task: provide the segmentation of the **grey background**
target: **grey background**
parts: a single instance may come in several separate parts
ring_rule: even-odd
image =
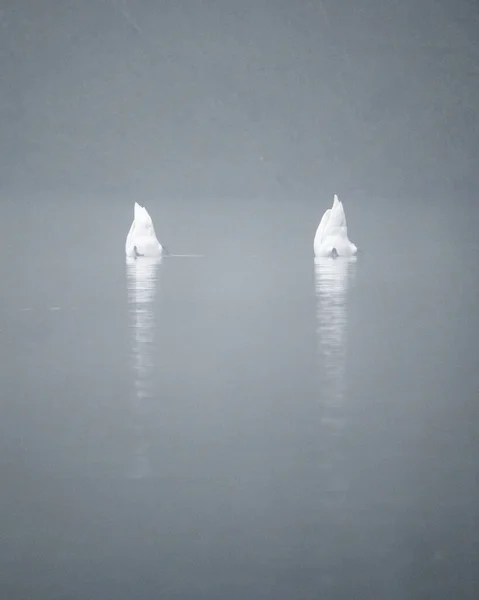
[[[1,2],[0,185],[2,258],[0,265],[0,591],[6,599],[293,598],[477,598],[477,522],[478,316],[477,103],[478,5],[472,2],[120,2],[18,2]],[[344,202],[351,240],[362,249],[357,263],[315,269],[311,248],[315,230],[335,191]],[[173,252],[203,254],[204,258],[166,258],[146,276],[124,265],[124,243],[136,200],[148,207],[160,239]]]

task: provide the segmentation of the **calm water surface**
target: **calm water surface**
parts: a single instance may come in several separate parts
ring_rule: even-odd
[[[474,237],[476,224],[461,216],[451,232],[448,218],[431,219],[424,209],[406,230],[397,226],[395,211],[376,213],[385,233],[374,236],[353,210],[354,233],[363,231],[365,243],[349,233],[364,249],[357,261],[314,260],[302,237],[276,252],[258,246],[222,251],[222,243],[195,250],[205,257],[123,262],[123,239],[129,225],[118,212],[115,227],[91,221],[91,211],[50,206],[46,210],[9,208],[1,227],[5,250],[1,266],[0,329],[0,469],[1,495],[0,591],[2,599],[231,599],[476,598],[478,586],[478,475],[477,442],[479,391],[478,249]]]

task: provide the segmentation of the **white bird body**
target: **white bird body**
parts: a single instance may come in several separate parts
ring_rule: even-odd
[[[350,257],[356,255],[357,251],[357,247],[348,238],[346,219],[343,206],[337,195],[334,195],[334,199],[332,208],[326,210],[317,229],[314,240],[314,254],[318,257]]]
[[[135,258],[142,256],[150,258],[161,257],[163,252],[163,248],[157,239],[152,220],[147,210],[135,202],[134,209],[134,219],[126,239],[125,249],[126,257]]]

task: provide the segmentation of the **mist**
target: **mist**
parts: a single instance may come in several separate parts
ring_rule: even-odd
[[[29,3],[21,0],[3,2],[0,49],[2,81],[0,116],[2,124],[1,187],[11,189],[88,192],[109,191],[122,194],[242,198],[260,195],[353,193],[436,196],[446,192],[471,192],[478,183],[474,157],[477,151],[478,57],[478,10],[476,2],[397,1],[333,2],[324,1],[196,2],[118,0]]]
[[[0,11],[0,326],[0,597],[8,599],[214,599],[421,598],[476,600],[478,587],[477,430],[479,388],[478,231],[479,4],[469,1],[198,0],[2,0]],[[312,237],[335,192],[344,204],[350,240],[361,250],[355,260],[314,260]],[[148,209],[159,241],[173,254],[151,262],[125,261],[125,239],[131,225],[135,200]]]

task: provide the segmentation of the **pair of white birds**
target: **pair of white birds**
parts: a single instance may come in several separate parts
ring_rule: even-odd
[[[332,208],[326,210],[317,229],[314,240],[314,254],[318,257],[351,257],[357,254],[357,248],[348,238],[346,218],[343,206],[335,194]],[[134,209],[134,219],[126,240],[125,250],[127,258],[150,257],[159,257],[166,251],[157,239],[152,220],[147,210],[135,202]]]

